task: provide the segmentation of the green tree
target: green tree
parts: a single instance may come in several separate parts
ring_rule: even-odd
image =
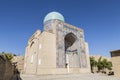
[[[112,62],[110,61],[107,62],[107,67],[105,67],[109,70],[112,70]]]
[[[112,70],[112,62],[111,62],[106,59],[103,59],[103,61],[101,56],[98,60],[97,64],[98,70],[99,73],[100,71],[107,72],[104,70],[109,69],[107,70]]]
[[[92,74],[93,72],[94,67],[98,66],[97,65],[97,60],[96,62],[94,57],[90,57],[90,61],[91,69]]]
[[[98,60],[97,64],[98,72],[99,72],[104,69],[104,66],[102,61],[102,57],[101,56]]]
[[[104,59],[102,60],[103,68],[107,68],[107,61],[108,63],[107,59]]]
[[[11,53],[2,52],[1,54],[5,55],[8,60],[11,61],[14,55]]]
[[[93,73],[94,66],[95,68],[97,65],[98,71],[98,72],[102,72],[101,71],[105,73],[106,73],[106,69],[111,70],[112,70],[112,62],[107,60],[108,59],[102,59],[102,55],[101,58],[100,56],[97,62],[95,59],[95,57],[90,57],[90,58],[91,72]]]
[[[11,61],[13,57],[14,56],[10,53],[7,53],[5,54],[8,60]]]

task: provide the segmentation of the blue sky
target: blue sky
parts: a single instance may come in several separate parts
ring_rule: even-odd
[[[52,11],[57,11],[61,13],[64,17],[66,22],[81,28],[84,29],[85,35],[85,39],[89,44],[90,54],[94,55],[99,54],[99,55],[110,56],[109,53],[112,50],[120,49],[120,2],[119,0],[0,0],[0,52],[4,51],[5,52],[11,52],[20,55],[24,55],[25,51],[25,48],[27,44],[27,42],[31,35],[38,29],[43,30],[43,20],[46,14]]]

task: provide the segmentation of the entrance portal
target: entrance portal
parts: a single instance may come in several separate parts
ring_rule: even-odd
[[[64,40],[65,44],[65,48],[66,62],[66,67],[74,68],[75,67],[79,67],[79,62],[78,53],[78,49],[77,51],[78,47],[77,49],[77,43],[78,41],[76,36],[72,33],[68,33],[65,37]]]

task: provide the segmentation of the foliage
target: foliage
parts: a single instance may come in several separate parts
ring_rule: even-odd
[[[102,57],[100,57],[98,61],[98,71],[103,70],[104,72],[104,69],[112,70],[112,62],[111,62],[106,59],[101,60]]]
[[[110,70],[112,70],[112,62],[108,61],[107,65],[107,69]]]
[[[2,52],[2,54],[4,54],[7,58],[10,62],[11,61],[14,55],[12,53],[8,53]]]
[[[6,53],[8,54],[5,54],[8,60],[11,61],[13,57],[14,56],[10,53]]]
[[[101,70],[104,68],[103,60],[102,62],[102,58],[101,56],[98,60],[97,64],[98,70],[99,73],[100,71]]]
[[[104,71],[105,69],[112,70],[112,62],[107,60],[108,59],[102,59],[102,57],[99,58],[98,61],[95,61],[95,57],[90,57],[90,58],[91,71],[93,72],[93,68],[97,66],[98,70],[99,73],[101,71],[106,72]]]
[[[93,72],[93,68],[97,66],[97,60],[96,62],[94,57],[90,57],[90,62],[91,68],[91,72]]]

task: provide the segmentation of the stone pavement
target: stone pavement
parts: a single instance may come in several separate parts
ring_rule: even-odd
[[[21,76],[22,80],[120,80],[120,77],[109,76],[105,75],[97,74],[71,74],[57,75],[36,75],[38,76],[34,75],[24,75],[22,74]]]

